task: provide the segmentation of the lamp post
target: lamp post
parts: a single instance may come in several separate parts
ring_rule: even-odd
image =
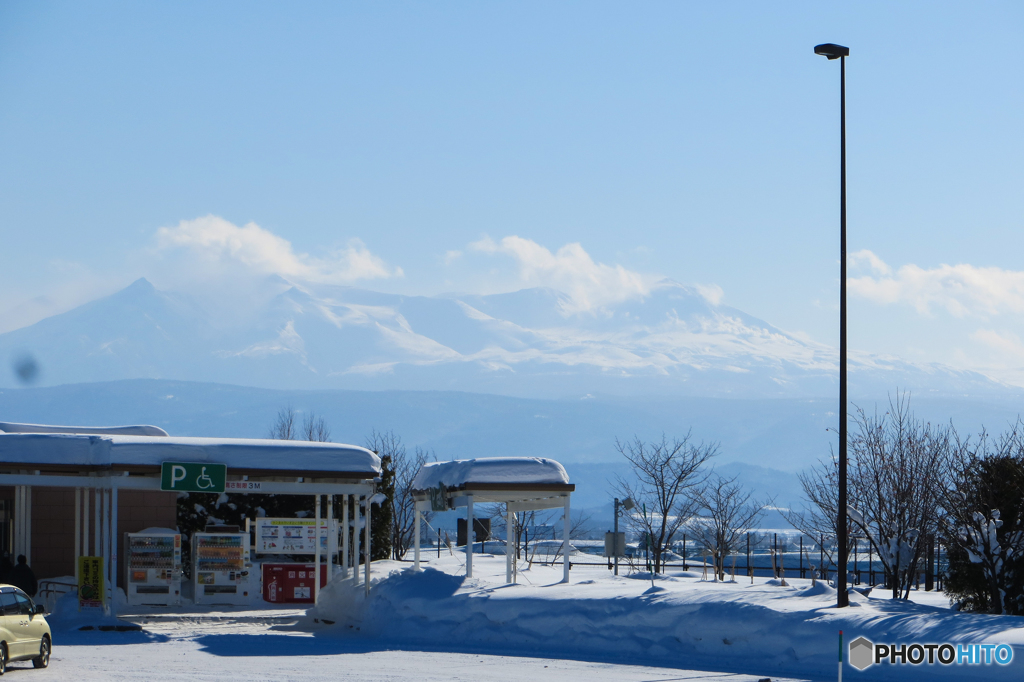
[[[628,511],[632,510],[635,506],[631,498],[627,498],[621,501],[617,498],[614,498],[614,529],[613,542],[614,568],[614,575],[618,576],[619,566],[619,551],[618,547],[619,527],[619,518],[621,514],[620,508],[624,509]]]
[[[839,561],[840,565],[837,571],[837,607],[849,606],[849,597],[847,591],[847,569],[846,562],[848,551],[847,522],[847,342],[846,295],[846,162],[845,117],[845,59],[849,54],[849,47],[827,43],[813,47],[815,54],[823,56],[830,60],[839,59],[841,64],[840,97],[841,110],[840,121],[841,145],[841,183],[840,206],[841,250],[840,308],[839,425],[839,485],[837,511],[837,537]]]

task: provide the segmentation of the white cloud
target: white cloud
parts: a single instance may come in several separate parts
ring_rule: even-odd
[[[1024,357],[1024,344],[1017,335],[1011,332],[1000,332],[989,329],[979,329],[971,334],[970,338],[1002,354],[1011,356],[1011,359],[1016,361]]]
[[[334,284],[347,284],[358,280],[402,277],[402,269],[388,266],[381,258],[371,253],[359,239],[350,240],[346,248],[331,251],[320,257],[295,252],[290,242],[251,222],[240,227],[217,216],[210,215],[192,220],[184,220],[174,227],[161,227],[156,234],[157,250],[162,254],[183,250],[209,268],[217,265],[240,266],[256,274],[272,274]]]
[[[871,270],[880,275],[889,275],[892,271],[890,266],[888,265],[870,250],[865,249],[848,255],[848,263],[850,267],[855,267],[862,262],[866,263]]]
[[[724,290],[719,286],[715,284],[707,285],[702,285],[698,284],[694,285],[697,290],[707,301],[713,305],[718,305],[724,296]]]
[[[906,303],[912,305],[920,314],[930,315],[933,307],[945,308],[951,315],[960,318],[974,315],[985,316],[1024,312],[1024,272],[1007,270],[996,267],[978,267],[966,264],[950,265],[943,264],[935,268],[927,269],[911,264],[902,266],[895,272],[872,252],[864,250],[851,255],[851,267],[866,261],[873,274],[848,278],[848,287],[852,293],[880,304]]]
[[[451,265],[454,262],[458,260],[464,253],[460,250],[450,250],[445,253],[443,260],[445,266]]]
[[[504,254],[514,259],[518,267],[518,277],[521,285],[550,287],[562,291],[570,296],[572,302],[563,312],[572,313],[595,310],[604,306],[647,295],[660,277],[630,271],[620,265],[613,266],[595,262],[579,243],[566,244],[554,253],[534,241],[516,236],[507,236],[497,243],[488,236],[468,246],[472,250],[488,254]]]

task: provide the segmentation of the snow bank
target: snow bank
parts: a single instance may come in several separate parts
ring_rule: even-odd
[[[319,608],[320,617],[339,622],[330,631],[340,635],[361,628],[361,633],[397,645],[410,644],[450,651],[469,651],[607,661],[815,679],[835,679],[839,629],[844,631],[848,642],[861,635],[877,643],[945,642],[962,643],[1008,643],[1014,646],[1015,662],[1008,666],[872,666],[864,678],[875,680],[937,679],[976,680],[1020,679],[1024,663],[1024,619],[1007,616],[971,615],[919,604],[851,595],[851,608],[836,609],[834,589],[794,579],[788,587],[758,583],[710,583],[691,578],[663,577],[652,590],[650,581],[574,570],[574,579],[593,578],[568,585],[555,584],[507,586],[429,568],[420,572],[397,569],[373,585],[370,600],[359,606],[352,597],[324,599]],[[486,574],[486,557],[481,557],[474,567]],[[521,580],[542,578],[543,573],[521,574]],[[492,560],[496,571],[505,559]]]
[[[420,469],[413,481],[412,486],[413,490],[424,490],[438,487],[441,483],[447,487],[460,487],[467,483],[554,484],[569,484],[568,473],[559,462],[546,458],[524,457],[500,457],[425,463]]]
[[[94,630],[114,628],[128,629],[132,625],[105,613],[102,608],[84,608],[79,611],[78,597],[77,592],[72,591],[61,596],[54,605],[52,610],[45,617],[53,632],[63,632],[81,630]],[[128,604],[123,590],[119,588],[114,595],[116,608],[122,609]]]

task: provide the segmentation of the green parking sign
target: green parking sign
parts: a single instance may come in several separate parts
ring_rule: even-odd
[[[224,492],[226,479],[226,465],[205,463],[163,462],[161,476],[161,490],[183,492]]]

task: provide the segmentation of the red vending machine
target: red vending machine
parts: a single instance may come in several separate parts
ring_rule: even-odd
[[[314,603],[314,580],[315,564],[291,563],[263,563],[262,570],[263,600],[270,603]],[[327,566],[321,563],[320,570],[320,585],[322,589],[327,583]]]

